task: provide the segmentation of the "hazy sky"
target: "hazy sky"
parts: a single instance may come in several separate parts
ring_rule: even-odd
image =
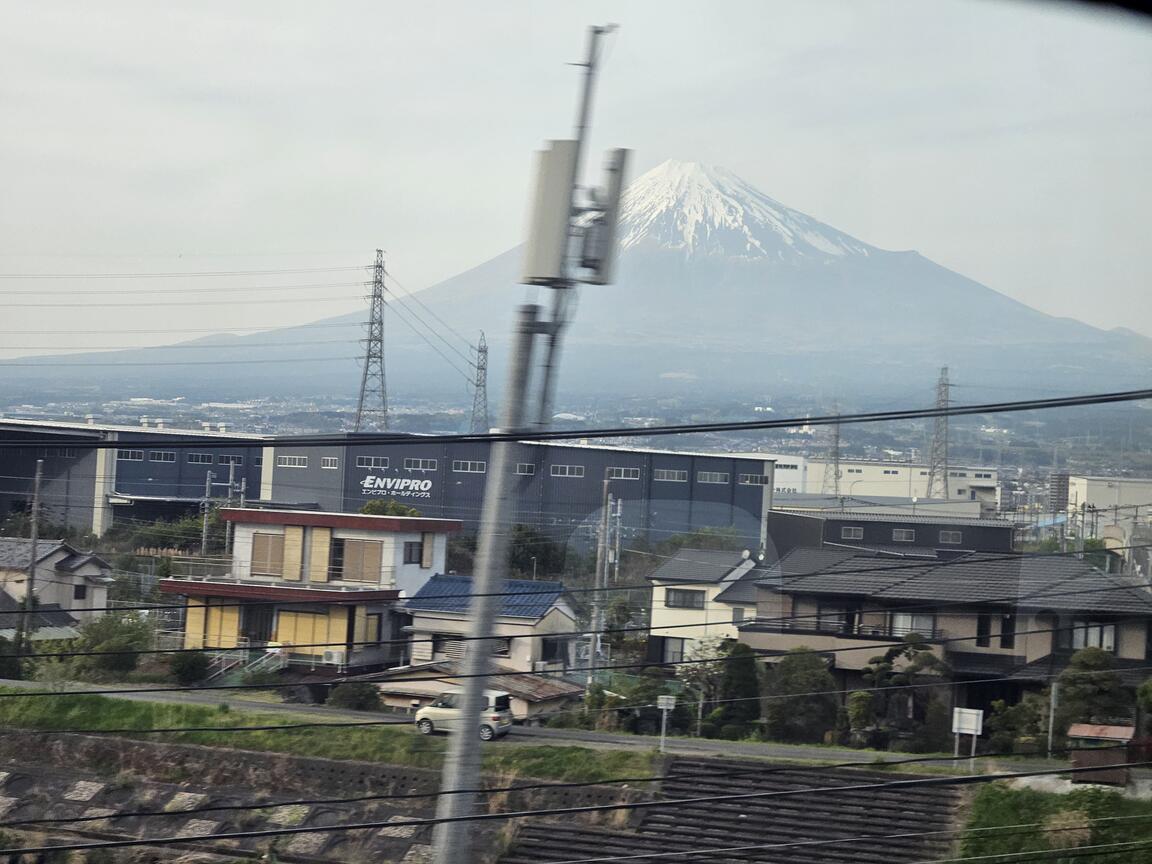
[[[1047,312],[1152,333],[1152,244],[1148,239],[1152,176],[1152,38],[1151,20],[1063,3],[998,0],[655,2],[163,3],[103,2],[6,3],[0,9],[0,273],[101,273],[334,267],[367,263],[378,245],[388,250],[390,268],[411,288],[420,288],[481,262],[520,241],[531,153],[543,139],[570,134],[578,79],[587,23],[615,21],[622,27],[611,40],[595,108],[595,148],[634,147],[637,173],[672,157],[723,164],[782,202],[883,248],[911,249]],[[334,272],[229,280],[0,280],[0,348],[6,357],[45,346],[154,344],[191,336],[81,333],[109,328],[193,329],[301,322],[356,308],[359,274]],[[241,294],[203,289],[284,284],[326,286]],[[195,302],[201,305],[109,308],[142,300]]]

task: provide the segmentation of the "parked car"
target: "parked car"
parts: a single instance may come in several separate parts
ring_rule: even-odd
[[[442,693],[433,703],[418,710],[415,715],[415,726],[423,735],[441,731],[458,731],[463,720],[459,706],[463,694],[458,689]],[[513,716],[510,709],[510,694],[499,691],[484,691],[485,705],[477,721],[480,739],[487,741],[507,735],[513,724]]]

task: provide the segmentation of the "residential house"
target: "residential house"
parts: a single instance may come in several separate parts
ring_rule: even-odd
[[[493,655],[504,668],[521,672],[563,672],[572,667],[574,660],[576,614],[560,582],[511,579],[504,582],[503,594],[493,627]],[[406,630],[412,634],[411,663],[459,659],[463,657],[470,625],[468,611],[473,585],[471,577],[437,574],[402,605],[412,620]]]
[[[77,619],[54,603],[39,605],[30,613],[24,612],[24,603],[4,591],[0,590],[0,639],[4,639],[8,645],[14,645],[19,633],[21,617],[24,621],[28,641],[35,643],[53,642],[73,639],[79,636]]]
[[[1120,670],[1128,669],[1133,683],[1145,677],[1152,623],[1152,594],[1136,580],[1117,574],[1107,574],[1072,556],[1002,555],[975,552],[934,558],[899,558],[881,553],[804,547],[784,556],[770,576],[758,583],[757,618],[740,626],[740,640],[761,654],[774,655],[802,646],[825,654],[844,689],[861,686],[861,671],[873,657],[902,642],[909,634],[918,634],[953,671],[958,704],[986,708],[993,699],[1017,700],[1022,691],[1048,682],[1064,668],[1075,651],[1092,645],[1115,654]]]
[[[769,574],[760,560],[749,553],[684,548],[662,563],[647,577],[652,584],[651,613],[648,658],[651,662],[668,663],[681,661],[692,641],[708,637],[738,638],[740,623],[755,618],[758,595],[756,584]]]
[[[111,582],[111,566],[101,558],[91,553],[79,551],[63,540],[39,540],[36,545],[35,598],[40,607],[64,610],[80,621],[99,614],[92,611],[107,608],[108,586]],[[18,602],[23,604],[27,589],[29,567],[33,553],[31,540],[26,538],[0,538],[0,588]]]
[[[222,517],[233,526],[233,557],[226,576],[183,577],[161,580],[160,591],[185,597],[184,642],[185,648],[271,648],[297,661],[364,667],[389,665],[402,655],[402,617],[397,611],[398,601],[418,593],[434,572],[444,569],[448,535],[462,526],[457,520],[265,509],[222,509]]]

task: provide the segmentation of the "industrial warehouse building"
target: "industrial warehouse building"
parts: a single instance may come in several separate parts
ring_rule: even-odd
[[[356,513],[367,501],[392,499],[417,508],[424,516],[461,520],[465,532],[475,531],[490,463],[489,442],[452,442],[415,434],[390,443],[371,443],[355,433],[331,436],[318,446],[293,446],[290,439],[202,430],[0,419],[0,434],[6,440],[28,440],[27,449],[8,449],[0,457],[7,480],[0,489],[0,516],[27,506],[37,459],[44,459],[43,510],[45,521],[102,534],[117,520],[150,520],[192,513],[210,488],[214,500],[239,502],[241,485],[249,504]],[[620,508],[624,536],[655,540],[705,527],[731,527],[756,544],[764,511],[773,505],[799,509],[877,509],[884,513],[908,504],[901,487],[882,471],[910,472],[911,465],[842,461],[841,496],[797,495],[787,475],[801,460],[792,455],[782,464],[767,454],[699,453],[578,443],[528,442],[519,444],[513,467],[514,519],[564,542],[586,544],[595,532],[604,495],[604,480]],[[958,501],[912,503],[912,513],[943,507],[953,516],[978,516],[996,492],[974,501],[969,488]],[[857,467],[864,465],[889,485],[861,483]],[[107,449],[84,447],[92,443],[102,443]]]

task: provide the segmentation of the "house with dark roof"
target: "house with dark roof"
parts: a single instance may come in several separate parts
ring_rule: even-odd
[[[647,658],[653,662],[679,662],[693,641],[708,637],[737,638],[740,623],[755,618],[758,595],[757,583],[768,575],[762,562],[751,553],[685,548],[661,563],[646,577],[652,585],[651,616]]]
[[[860,685],[860,672],[872,658],[916,633],[952,668],[960,703],[982,708],[995,698],[1017,699],[1023,689],[1044,684],[1065,667],[1074,651],[1093,646],[1114,654],[1120,670],[1147,667],[1152,631],[1152,594],[1140,581],[1125,576],[1106,573],[1073,556],[969,553],[926,558],[894,557],[886,553],[818,548],[798,548],[784,557],[758,585],[757,618],[740,626],[740,640],[767,656],[802,647],[825,653],[845,689]]]
[[[107,607],[107,590],[111,580],[111,566],[101,558],[91,553],[79,551],[63,540],[38,540],[35,550],[35,598],[40,607],[66,610],[77,619],[92,617],[98,613],[88,611]],[[0,588],[19,603],[23,603],[27,591],[28,575],[33,555],[32,540],[25,538],[0,538]]]
[[[563,672],[574,665],[576,613],[560,582],[511,579],[505,582],[500,607],[496,612],[492,655],[501,666],[516,672],[551,671]],[[412,635],[410,656],[412,663],[463,659],[470,622],[468,614],[473,582],[470,576],[436,574],[418,592],[404,603],[404,611],[411,616],[411,623],[404,629]]]
[[[21,616],[26,618],[25,622],[27,637],[31,642],[49,642],[76,638],[79,634],[77,628],[78,620],[56,604],[38,604],[33,612],[27,614],[23,612],[24,604],[5,591],[0,590],[0,636],[10,644],[15,642],[18,633]]]

